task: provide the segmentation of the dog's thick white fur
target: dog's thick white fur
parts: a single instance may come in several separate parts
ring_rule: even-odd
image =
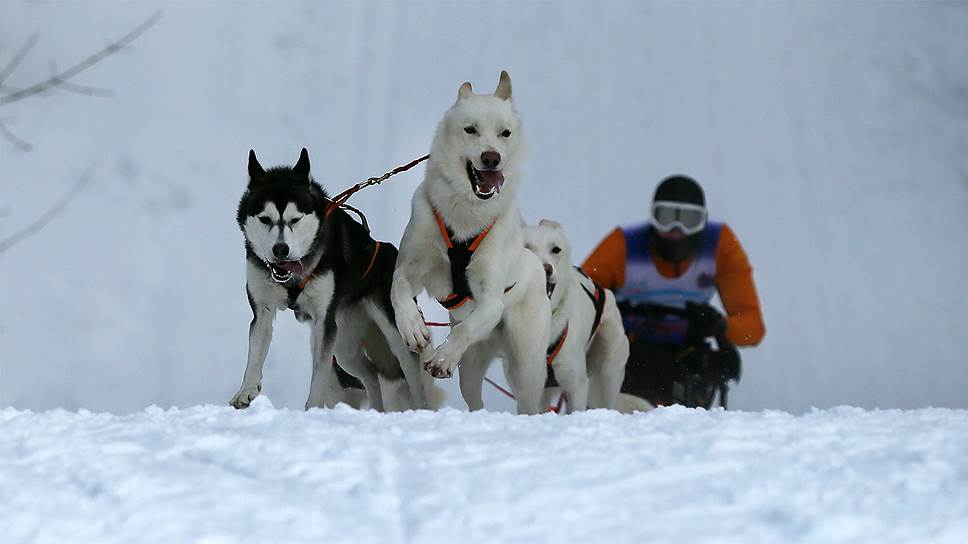
[[[593,332],[595,305],[588,293],[595,294],[595,284],[572,265],[570,245],[560,224],[545,218],[536,225],[525,227],[523,231],[525,246],[541,260],[546,274],[547,289],[550,294],[552,310],[550,342],[557,342],[567,328],[568,332],[552,364],[556,380],[566,394],[568,412],[590,408],[603,408],[614,409],[624,375],[629,352],[629,345],[613,293],[604,289],[605,301],[600,322]],[[548,389],[544,401],[546,405],[552,392]]]
[[[460,87],[456,103],[446,112],[435,133],[425,177],[413,196],[411,216],[400,245],[391,295],[399,331],[410,350],[420,352],[426,368],[437,378],[450,377],[460,365],[460,388],[465,401],[471,410],[483,409],[481,390],[484,374],[495,355],[503,358],[505,374],[516,398],[518,413],[539,414],[545,375],[545,352],[549,338],[550,306],[545,290],[544,274],[539,260],[524,248],[516,195],[520,180],[518,168],[523,152],[522,121],[512,104],[510,79],[504,71],[494,94],[474,95],[469,82]],[[443,299],[453,292],[451,269],[446,243],[435,220],[435,209],[458,240],[471,240],[490,225],[489,233],[478,246],[465,271],[473,299],[451,312],[451,334],[435,350],[431,344],[431,334],[413,297],[425,289],[433,298]],[[485,183],[476,186],[471,176],[479,181],[503,176],[503,184]],[[499,164],[494,164],[495,154],[499,155]]]

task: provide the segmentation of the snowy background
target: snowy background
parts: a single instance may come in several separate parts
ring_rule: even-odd
[[[37,46],[7,84],[19,86],[47,77],[51,57],[63,68],[122,35],[159,8],[164,18],[125,54],[111,57],[75,80],[115,91],[109,99],[59,92],[0,107],[0,121],[36,147],[28,154],[0,139],[0,239],[31,222],[96,162],[96,178],[48,228],[0,256],[0,405],[41,410],[57,407],[131,413],[149,406],[225,405],[242,379],[249,312],[244,294],[243,251],[233,212],[246,181],[245,154],[254,147],[265,165],[294,162],[302,145],[310,149],[315,177],[335,191],[427,152],[435,125],[465,79],[479,91],[494,89],[500,69],[508,68],[530,146],[521,206],[528,219],[553,218],[563,222],[580,259],[615,225],[643,221],[655,183],[672,172],[690,173],[704,184],[713,215],[733,225],[753,261],[768,332],[762,346],[744,351],[745,373],[731,399],[735,408],[791,411],[846,404],[869,408],[968,407],[968,282],[968,2],[504,3],[281,2],[77,3],[0,0],[0,67],[35,30],[41,33]],[[308,331],[287,315],[278,318],[263,389],[277,407],[301,408],[309,382]],[[376,237],[397,242],[407,220],[410,195],[422,176],[422,168],[353,198],[367,212]],[[491,395],[488,407],[508,410],[510,403]],[[453,383],[449,405],[464,408]],[[429,318],[442,317],[437,306],[425,305]]]

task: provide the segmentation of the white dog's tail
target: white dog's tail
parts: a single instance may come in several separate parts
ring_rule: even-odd
[[[615,408],[618,411],[622,413],[645,412],[652,410],[655,408],[652,404],[638,396],[622,393],[617,396]]]

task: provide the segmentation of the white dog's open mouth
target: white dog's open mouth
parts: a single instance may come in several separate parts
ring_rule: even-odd
[[[304,271],[304,267],[300,261],[279,261],[277,262],[268,263],[268,267],[273,280],[280,283],[285,283],[294,277],[303,275]]]
[[[549,299],[551,298],[556,286],[556,283],[548,282],[546,284],[546,292]]]
[[[468,177],[475,195],[480,199],[485,200],[490,198],[501,191],[501,188],[504,182],[504,176],[502,172],[498,170],[477,170],[473,165],[471,161],[467,161],[466,166]]]

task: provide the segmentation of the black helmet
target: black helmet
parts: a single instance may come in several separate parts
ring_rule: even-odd
[[[675,175],[665,178],[657,187],[652,202],[661,201],[666,201],[686,203],[705,207],[705,199],[703,190],[699,184],[692,178],[684,175]]]
[[[653,223],[651,245],[662,258],[677,263],[688,259],[699,250],[702,232],[706,220],[705,199],[703,189],[693,178],[682,175],[673,175],[663,180],[657,187],[654,195],[651,218]],[[660,236],[659,232],[668,232],[656,221],[664,221],[661,214],[669,211],[664,209],[663,203],[667,203],[669,208],[676,208],[678,203],[687,209],[679,213],[691,213],[693,222],[689,223],[679,220],[678,214],[673,224],[687,236],[677,239]]]

